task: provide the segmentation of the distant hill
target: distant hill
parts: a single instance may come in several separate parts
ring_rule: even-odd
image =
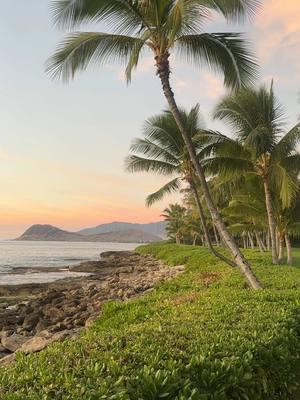
[[[166,221],[160,221],[158,222],[143,224],[123,222],[115,222],[104,224],[98,225],[98,226],[81,230],[76,233],[83,235],[92,235],[104,233],[109,232],[119,232],[129,230],[137,230],[149,233],[164,239],[166,236],[165,228],[166,228]]]
[[[123,231],[107,232],[93,235],[83,236],[89,239],[87,240],[98,242],[107,242],[140,243],[144,243],[161,241],[162,239],[159,237],[150,233],[145,232],[141,230],[133,229],[128,229]]]
[[[65,231],[50,225],[33,225],[23,233],[20,237],[14,240],[23,241],[47,241],[92,242],[103,242],[138,243],[144,243],[160,241],[162,237],[137,229],[129,229],[117,231],[113,231],[90,235],[84,235],[77,233]]]
[[[86,238],[79,234],[62,230],[56,227],[49,225],[33,225],[28,229],[18,238],[15,240],[34,241],[85,241]]]

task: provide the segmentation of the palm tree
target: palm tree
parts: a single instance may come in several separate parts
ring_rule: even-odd
[[[263,189],[261,183],[256,176],[248,175],[232,195],[227,207],[223,208],[222,212],[229,223],[230,231],[246,234],[249,238],[253,248],[254,247],[254,243],[252,235],[254,235],[260,251],[264,252],[266,249],[260,235],[268,229]]]
[[[64,28],[77,28],[88,22],[96,23],[101,21],[113,28],[111,32],[74,32],[67,36],[49,61],[48,72],[65,80],[72,78],[80,70],[85,70],[89,64],[119,61],[126,65],[127,82],[131,80],[132,71],[137,67],[143,50],[151,51],[155,61],[156,72],[160,80],[165,97],[182,135],[200,180],[205,199],[214,223],[240,269],[245,276],[250,286],[257,289],[261,287],[251,270],[250,266],[230,234],[220,214],[211,197],[202,166],[199,162],[192,143],[186,130],[179,111],[170,82],[170,55],[174,52],[199,65],[206,64],[214,70],[224,73],[224,82],[227,87],[236,89],[253,82],[256,75],[256,64],[241,35],[234,33],[204,33],[203,24],[209,19],[211,11],[217,12],[229,21],[235,21],[247,16],[255,15],[259,0],[92,0],[56,0],[53,4],[54,21],[57,25]]]
[[[180,205],[176,203],[177,204],[170,204],[169,207],[164,210],[162,215],[167,222],[166,230],[168,235],[171,239],[175,239],[176,244],[180,244],[185,234],[185,221],[186,209]]]
[[[143,131],[143,139],[137,138],[133,141],[130,150],[132,154],[126,158],[126,169],[131,172],[151,172],[166,176],[172,176],[171,180],[157,191],[149,195],[146,200],[146,204],[150,206],[154,203],[161,200],[165,195],[178,191],[181,187],[182,180],[187,183],[194,197],[206,242],[211,253],[234,268],[236,264],[213,248],[207,226],[205,214],[200,199],[197,187],[197,178],[194,167],[182,136],[174,117],[170,111],[164,111],[163,113],[155,116],[146,121]],[[199,116],[199,106],[197,105],[188,112],[180,110],[181,118],[192,141],[197,153],[202,149],[195,139],[201,131],[202,125]]]
[[[264,186],[265,201],[271,238],[272,252],[272,259],[274,264],[278,264],[278,257],[276,243],[276,222],[274,214],[272,197],[275,192],[279,194],[283,207],[288,207],[295,196],[297,188],[297,178],[300,168],[300,155],[297,151],[297,145],[300,140],[300,124],[298,124],[285,134],[283,127],[283,113],[282,108],[275,98],[272,84],[269,90],[263,86],[258,89],[246,88],[234,94],[227,96],[219,102],[214,111],[214,118],[225,121],[231,129],[237,140],[232,140],[221,134],[211,132],[207,136],[207,142],[211,141],[210,149],[214,151],[217,157],[207,161],[207,169],[212,173],[220,173],[224,175],[239,176],[243,174],[255,174],[261,178]]]
[[[201,227],[201,221],[199,217],[199,213],[197,211],[196,213],[194,209],[187,209],[185,220],[187,234],[191,237],[193,246],[195,246],[199,238],[203,238],[203,231]],[[201,241],[205,244],[203,240]]]

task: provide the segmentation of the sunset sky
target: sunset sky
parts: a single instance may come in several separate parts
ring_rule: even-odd
[[[146,208],[144,202],[146,195],[157,189],[165,180],[155,176],[143,175],[130,175],[124,171],[124,162],[131,140],[140,134],[143,120],[165,108],[165,103],[153,66],[153,58],[145,56],[129,87],[125,84],[122,69],[118,66],[110,65],[100,69],[93,68],[77,76],[76,80],[68,85],[51,81],[45,72],[45,61],[49,57],[64,34],[52,26],[49,0],[29,0],[4,2],[1,6],[0,25],[0,47],[2,51],[0,82],[0,238],[14,237],[34,223],[47,223],[71,230],[115,220],[138,222],[148,222],[160,219],[161,210],[174,198],[169,198],[151,208]],[[300,107],[297,101],[297,94],[300,89],[300,0],[263,0],[261,10],[253,22],[240,26],[229,26],[219,19],[207,26],[208,31],[246,31],[260,62],[260,81],[270,82],[274,77],[276,93],[285,107],[288,126],[295,124]],[[223,94],[222,79],[205,70],[190,67],[179,60],[172,59],[173,65],[172,81],[178,101],[183,106],[190,107],[199,102],[207,124],[211,127],[210,113],[218,98]]]

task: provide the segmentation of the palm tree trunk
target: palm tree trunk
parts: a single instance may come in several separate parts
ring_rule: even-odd
[[[193,246],[196,246],[197,236],[198,235],[193,235]]]
[[[292,250],[291,245],[290,238],[288,233],[285,233],[285,240],[287,252],[287,263],[288,265],[292,265],[293,261],[292,256]]]
[[[271,193],[268,180],[266,177],[264,180],[265,199],[267,212],[269,226],[271,242],[272,258],[273,265],[274,264],[278,264],[278,258],[276,244],[276,225],[273,210],[272,200]]]
[[[245,235],[242,235],[243,241],[243,248],[246,249],[247,247]]]
[[[214,249],[213,245],[212,245],[211,241],[207,227],[206,220],[204,212],[199,196],[196,186],[193,180],[191,178],[189,181],[190,186],[195,198],[195,200],[200,218],[201,223],[205,238],[209,251],[218,258],[232,267],[236,267],[236,264],[232,261]]]
[[[280,264],[283,260],[284,254],[284,237],[280,232],[279,239],[279,243],[278,250],[279,248],[278,257],[278,261]]]
[[[248,233],[248,237],[250,242],[251,249],[254,249],[255,247],[252,235],[249,231]]]
[[[270,237],[270,232],[268,228],[266,240],[267,244],[267,249],[269,252],[271,248]]]
[[[201,236],[201,240],[202,244],[201,242],[202,247],[206,247],[205,246],[204,236],[202,234]]]
[[[262,287],[258,280],[251,269],[250,265],[243,255],[239,248],[228,231],[222,218],[212,199],[205,176],[203,168],[199,162],[191,139],[183,123],[170,83],[170,76],[169,53],[165,52],[162,54],[158,53],[156,57],[157,74],[161,81],[163,92],[168,103],[171,112],[179,128],[200,181],[202,189],[212,220],[232,255],[235,262],[246,279],[249,285],[254,289],[261,289]]]
[[[264,234],[262,233],[258,233],[258,237],[260,240],[260,241],[262,248],[263,252],[267,251],[266,250],[266,248],[264,240]]]
[[[255,231],[255,235],[256,239],[260,252],[262,252],[263,254],[264,250],[263,245],[260,237],[257,231]]]
[[[213,229],[216,242],[216,244],[219,248],[220,244],[218,236],[215,225],[213,223],[212,226],[213,224]]]
[[[278,252],[279,254],[280,243],[280,239],[278,230],[276,228],[276,243],[277,255],[279,259]],[[279,260],[278,261],[279,263]]]

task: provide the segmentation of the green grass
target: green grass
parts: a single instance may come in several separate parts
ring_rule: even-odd
[[[247,252],[257,275],[266,287],[264,291],[256,292],[248,289],[238,271],[230,268],[215,259],[204,249],[197,247],[160,244],[138,248],[139,253],[149,253],[171,265],[186,264],[186,272],[173,280],[160,285],[155,291],[142,298],[125,303],[107,302],[99,320],[78,339],[53,345],[39,354],[28,356],[19,355],[17,363],[11,367],[0,370],[0,398],[4,400],[62,400],[75,399],[94,400],[98,399],[139,400],[165,399],[170,400],[227,400],[239,399],[259,400],[292,399],[292,392],[296,391],[300,368],[300,310],[300,267],[271,266],[269,255],[262,255],[256,251]],[[300,250],[296,254],[300,261]]]

